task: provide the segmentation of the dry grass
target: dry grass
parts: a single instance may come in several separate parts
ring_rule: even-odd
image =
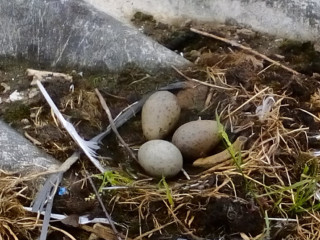
[[[202,231],[199,219],[205,211],[211,199],[228,198],[247,203],[252,200],[266,220],[265,227],[257,237],[251,237],[242,233],[243,238],[252,239],[266,239],[271,236],[272,228],[280,222],[290,226],[286,221],[287,218],[295,221],[291,229],[287,231],[286,239],[320,239],[320,217],[317,211],[320,207],[318,200],[313,196],[317,188],[319,171],[317,159],[310,154],[307,135],[309,130],[307,126],[301,125],[294,116],[287,116],[284,110],[292,111],[299,102],[293,96],[289,95],[286,89],[275,89],[269,85],[261,83],[259,79],[265,72],[272,71],[272,66],[262,70],[262,62],[254,57],[243,53],[239,54],[230,53],[215,65],[200,71],[206,72],[206,79],[197,79],[187,76],[191,72],[182,73],[186,80],[193,82],[195,86],[202,84],[208,87],[208,95],[202,112],[211,111],[214,107],[219,114],[220,121],[232,134],[248,136],[248,141],[241,155],[240,164],[236,164],[234,158],[194,174],[190,174],[191,180],[177,179],[166,184],[158,184],[152,179],[135,180],[130,182],[125,189],[108,190],[108,195],[112,196],[108,204],[116,215],[120,208],[125,214],[136,215],[139,235],[134,239],[141,239],[158,234],[165,234],[167,229],[177,228],[182,234],[190,236],[194,239],[201,239]],[[30,239],[36,227],[37,220],[25,213],[18,199],[25,198],[24,194],[27,189],[22,180],[14,176],[1,173],[0,186],[1,191],[0,200],[0,235],[4,238],[18,239],[22,237]],[[75,95],[64,99],[63,104],[64,109],[84,109],[79,111],[83,119],[100,128],[101,124],[97,119],[101,119],[101,114],[97,111],[98,101],[90,92],[81,91]],[[238,82],[228,80],[228,69],[238,66],[251,66],[250,75]],[[41,108],[39,108],[34,119],[35,126],[40,128],[53,119],[40,120]],[[264,104],[268,98],[273,100],[263,115],[258,115],[255,110]],[[319,93],[315,92],[311,100],[311,108],[318,108]],[[239,177],[244,182],[245,190],[239,188]],[[57,147],[56,151],[65,151],[63,147]],[[318,112],[312,112],[317,117]],[[246,88],[243,83],[249,84]]]
[[[37,227],[37,218],[28,213],[24,210],[20,200],[26,200],[28,196],[24,196],[28,188],[28,187],[21,178],[1,171],[0,175],[0,233],[1,239],[34,239],[33,236],[36,231]]]

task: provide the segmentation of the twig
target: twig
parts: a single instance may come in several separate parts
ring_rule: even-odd
[[[63,79],[71,83],[73,79],[69,74],[59,73],[55,72],[38,70],[32,69],[27,69],[26,72],[28,77],[32,77],[32,80],[31,85],[36,85],[36,80],[39,80],[43,82],[48,81],[53,81],[57,79]]]
[[[202,31],[192,28],[190,28],[191,31],[199,34],[205,36],[210,37],[223,42],[231,45],[232,46],[237,47],[251,54],[259,57],[275,65],[280,67],[285,70],[294,74],[295,75],[300,75],[300,73],[278,62],[268,57],[249,47],[244,46],[234,41],[229,40],[225,38],[221,37]]]
[[[122,240],[119,233],[116,228],[111,217],[107,211],[105,207],[93,182],[91,177],[86,170],[85,173],[86,174],[89,181],[92,187],[99,202],[105,215],[109,221],[110,225],[118,240]]]
[[[194,82],[210,87],[220,89],[227,91],[232,91],[234,90],[229,88],[216,85],[205,82],[192,78],[189,77],[184,74],[179,70],[176,67],[172,66],[173,69],[179,74],[186,79],[190,81]]]
[[[24,132],[25,137],[31,141],[34,145],[42,145],[42,143],[36,139],[32,137],[26,132]]]
[[[271,64],[263,69],[259,72],[256,74],[259,75],[264,72],[271,67],[275,65],[273,62],[272,64]]]
[[[309,112],[303,109],[299,108],[297,109],[313,117],[316,121],[320,122],[320,118]]]
[[[188,180],[190,180],[191,179],[188,173],[182,168],[181,170],[184,175],[187,179]]]
[[[115,95],[112,94],[106,91],[103,91],[103,93],[107,95],[116,99],[121,100],[127,101],[128,100],[124,97],[119,96]]]
[[[298,222],[298,220],[297,219],[287,218],[268,218],[268,220],[272,221],[276,221],[291,222]]]
[[[95,91],[100,101],[101,105],[105,111],[108,117],[110,125],[113,131],[116,135],[119,140],[123,145],[125,148],[129,153],[133,159],[137,161],[137,159],[134,153],[133,152],[126,143],[123,139],[119,133],[115,124],[112,117],[110,110],[108,106],[98,89],[95,89]]]
[[[129,86],[140,82],[145,80],[146,79],[150,78],[150,75],[149,74],[145,74],[147,75],[143,77],[142,78],[137,80],[130,83]]]

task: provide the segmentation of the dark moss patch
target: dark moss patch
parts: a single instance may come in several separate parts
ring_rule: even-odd
[[[230,198],[220,198],[211,200],[207,207],[206,214],[206,218],[205,231],[212,232],[213,227],[217,229],[222,228],[229,234],[242,232],[250,235],[255,236],[262,232],[264,220],[260,213],[259,208],[251,203],[239,200],[233,200]]]
[[[13,102],[9,104],[8,104],[7,108],[3,114],[3,119],[8,123],[16,123],[22,120],[22,119],[29,118],[30,114],[30,108],[21,102],[19,101],[20,102],[16,101],[18,102]]]

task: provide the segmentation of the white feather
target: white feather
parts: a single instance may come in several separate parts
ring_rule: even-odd
[[[259,105],[256,109],[256,114],[258,117],[260,121],[264,121],[265,119],[271,111],[273,106],[275,102],[274,98],[272,96],[268,96],[268,97],[263,99],[262,105]]]
[[[36,83],[39,89],[46,100],[61,123],[62,125],[73,139],[79,146],[94,165],[98,168],[101,173],[105,172],[105,169],[96,158],[96,154],[95,150],[99,149],[98,143],[95,141],[87,141],[81,138],[72,124],[66,120],[58,109],[49,95],[39,80],[37,80]]]

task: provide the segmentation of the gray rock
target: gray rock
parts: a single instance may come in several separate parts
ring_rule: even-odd
[[[0,169],[7,171],[18,172],[25,174],[53,169],[57,168],[61,164],[56,160],[47,154],[39,149],[13,129],[11,127],[0,120]]]
[[[150,14],[157,20],[170,24],[185,23],[191,20],[209,22],[215,22],[237,24],[248,26],[254,30],[278,36],[299,40],[306,40],[319,41],[320,37],[320,4],[319,0],[196,0],[198,1],[182,0],[177,1],[169,0],[156,1],[144,0],[84,0],[97,8],[124,22],[130,23],[130,19],[136,11],[139,11]]]
[[[135,64],[140,67],[150,71],[171,67],[171,64],[180,67],[191,63],[177,54],[169,50],[145,36],[137,30],[126,25],[106,14],[96,9],[92,6],[80,0],[14,0],[10,1],[4,0],[0,0],[0,55],[9,55],[23,57],[32,62],[53,67],[58,66],[73,68],[81,67],[82,66],[107,70],[121,70],[128,64]]]

